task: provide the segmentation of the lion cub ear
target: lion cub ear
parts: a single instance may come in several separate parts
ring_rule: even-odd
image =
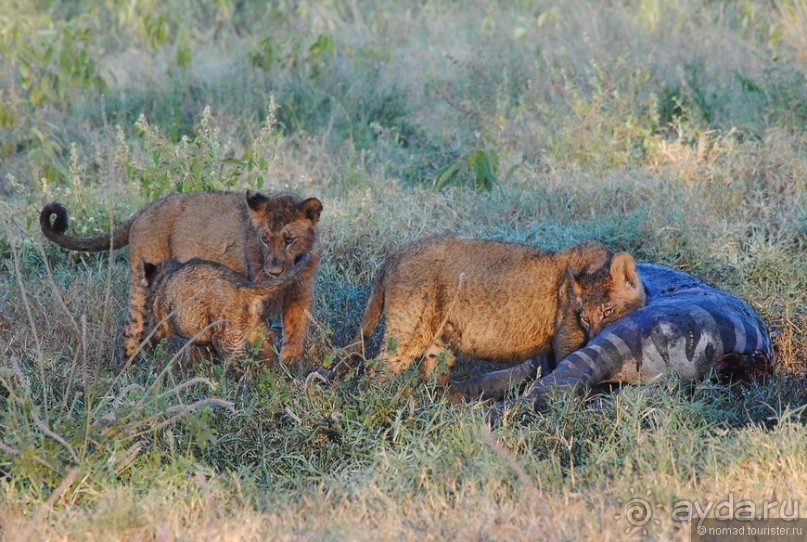
[[[246,201],[250,209],[254,211],[259,211],[263,203],[264,203],[270,199],[261,193],[250,190],[246,190]]]
[[[582,305],[583,291],[573,272],[572,268],[567,266],[565,273],[565,277],[564,282],[567,288],[567,292],[570,299],[577,305]]]
[[[319,220],[323,205],[317,198],[312,197],[305,200],[297,206],[297,210],[298,214],[303,216],[314,224],[316,224]]]
[[[626,284],[630,287],[637,290],[644,290],[643,285],[638,275],[634,258],[626,252],[618,252],[613,257],[611,261],[610,272],[611,276],[615,283],[620,284]]]

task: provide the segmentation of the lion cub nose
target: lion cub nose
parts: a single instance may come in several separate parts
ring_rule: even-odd
[[[280,275],[284,272],[284,267],[280,265],[276,265],[266,269],[266,272],[270,275],[276,277]]]

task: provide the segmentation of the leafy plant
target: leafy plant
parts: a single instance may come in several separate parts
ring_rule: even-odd
[[[102,91],[107,88],[98,59],[100,51],[93,35],[96,30],[95,21],[90,14],[69,20],[51,23],[51,28],[38,28],[35,22],[12,27],[10,32],[5,33],[0,48],[16,68],[20,84],[29,103],[36,108],[50,105],[62,105],[73,96],[76,89],[91,88]]]
[[[450,186],[468,186],[476,190],[490,190],[499,183],[497,172],[499,168],[499,157],[495,151],[487,151],[477,150],[472,152],[466,157],[454,161],[440,169],[435,175],[431,186],[438,191]]]
[[[224,190],[233,187],[238,181],[244,164],[243,160],[231,159],[226,156],[227,150],[219,139],[219,132],[212,122],[211,108],[206,107],[202,114],[202,118],[193,139],[183,137],[178,144],[172,143],[165,139],[142,115],[136,125],[144,140],[144,145],[150,160],[144,163],[131,161],[127,165],[127,173],[130,178],[138,182],[142,195],[150,202],[171,193],[211,190]]]
[[[68,110],[81,91],[105,92],[108,88],[100,58],[102,49],[93,37],[97,31],[97,20],[91,12],[64,20],[54,20],[28,6],[25,13],[0,15],[0,67],[8,77],[0,79],[0,150],[7,154],[22,149],[30,149],[31,157],[43,178],[54,180],[64,173],[62,161],[65,148],[63,140],[54,134],[61,115]]]

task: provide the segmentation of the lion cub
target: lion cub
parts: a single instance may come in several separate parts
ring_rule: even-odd
[[[592,242],[584,243],[556,253],[512,243],[481,240],[455,236],[444,236],[410,244],[388,258],[377,275],[353,347],[360,350],[366,343],[385,312],[386,328],[381,358],[395,376],[425,354],[422,375],[427,377],[437,364],[437,354],[444,349],[474,357],[509,364],[552,352],[557,361],[580,347],[606,324],[644,304],[645,294],[632,257],[624,251],[613,255],[602,245]],[[340,375],[351,362],[349,358],[333,370],[332,379]],[[449,370],[455,361],[450,356],[447,361]]]
[[[272,361],[274,357],[273,347],[277,339],[264,317],[264,298],[276,296],[299,278],[310,257],[308,252],[298,258],[293,268],[280,276],[255,284],[221,264],[196,258],[182,264],[176,259],[165,260],[158,265],[143,262],[146,286],[150,288],[148,304],[149,314],[147,334],[151,334],[151,343],[155,344],[173,333],[198,344],[211,344],[222,357],[243,356],[257,343],[262,342],[258,359]]]
[[[308,327],[319,256],[317,224],[323,207],[317,198],[304,198],[292,193],[280,193],[269,196],[251,191],[245,193],[227,192],[186,193],[169,196],[154,202],[140,210],[109,232],[87,237],[68,235],[68,212],[60,203],[52,202],[45,205],[40,214],[40,228],[49,240],[69,250],[97,252],[119,249],[129,244],[130,284],[128,314],[121,339],[124,359],[132,357],[139,348],[145,324],[148,293],[144,286],[142,261],[154,264],[173,258],[183,261],[199,258],[220,263],[248,279],[258,281],[280,275],[292,267],[297,258],[304,252],[310,252],[311,256],[301,278],[265,300],[267,316],[282,314],[284,342],[280,357],[283,362],[301,358]]]

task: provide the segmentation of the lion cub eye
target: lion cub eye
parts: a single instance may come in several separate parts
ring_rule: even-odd
[[[296,240],[296,238],[292,237],[286,237],[284,238],[285,246],[288,247],[294,244]]]
[[[613,308],[608,308],[603,311],[603,317],[610,317],[613,313]]]
[[[259,240],[262,245],[267,246],[268,246],[268,242],[263,236],[259,236]]]

